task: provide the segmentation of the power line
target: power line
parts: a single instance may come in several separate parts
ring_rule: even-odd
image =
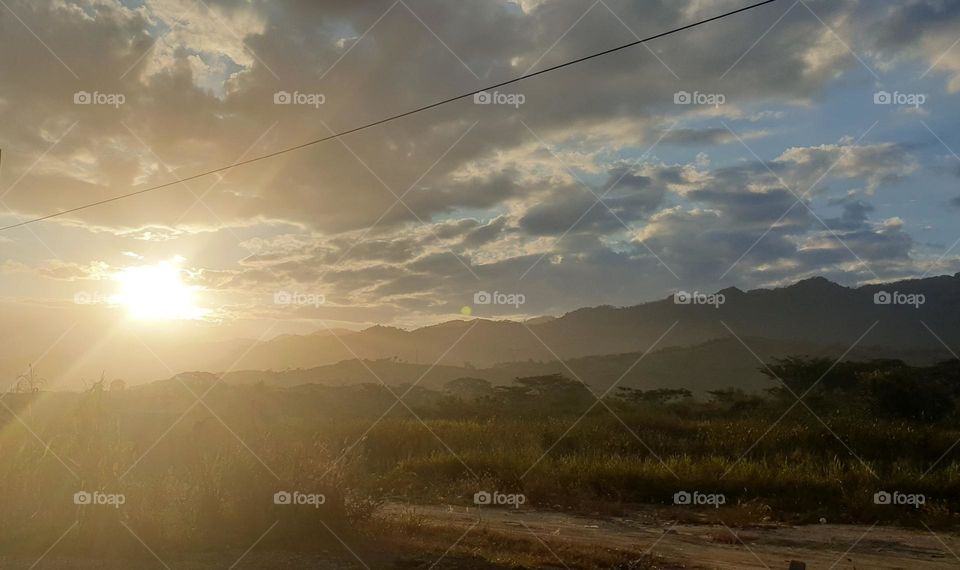
[[[167,183],[93,202],[69,209],[20,222],[0,228],[0,232],[102,205],[165,188],[213,174],[274,157],[328,141],[390,122],[466,98],[487,91],[493,90],[560,69],[600,57],[719,20],[772,3],[778,0],[765,0],[760,2],[641,39],[559,64],[492,85],[454,96],[398,114],[297,145],[182,178]]]

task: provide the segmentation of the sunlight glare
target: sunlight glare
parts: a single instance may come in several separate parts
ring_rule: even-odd
[[[197,307],[196,300],[197,287],[186,284],[182,278],[184,270],[179,266],[184,258],[177,257],[170,261],[165,261],[152,265],[127,267],[113,276],[120,286],[120,292],[112,299],[115,303],[126,307],[130,317],[137,320],[193,320],[200,319],[210,311]]]

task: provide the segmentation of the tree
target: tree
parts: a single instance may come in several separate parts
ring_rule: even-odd
[[[541,375],[515,378],[513,385],[495,387],[495,393],[501,402],[512,404],[523,404],[529,408],[534,406],[541,407],[548,411],[553,412],[568,409],[579,409],[583,407],[585,402],[590,402],[594,400],[588,388],[580,382],[571,380],[560,374]]]
[[[794,394],[815,407],[827,407],[847,413],[870,413],[877,416],[920,421],[940,421],[953,413],[960,390],[960,362],[953,361],[925,367],[915,367],[894,359],[878,359],[867,362],[845,362],[835,363],[825,358],[791,357],[776,361],[764,372],[767,376],[781,380],[787,388],[780,386],[771,390],[773,394],[792,403]]]
[[[619,398],[635,403],[642,403],[660,405],[664,405],[694,398],[692,392],[686,389],[674,389],[666,388],[644,391],[639,389],[626,387],[620,387],[618,394]]]
[[[749,394],[738,388],[726,388],[708,392],[716,403],[719,404],[731,412],[751,412],[762,408],[766,402],[763,397],[752,394]]]
[[[878,415],[921,421],[935,422],[943,419],[954,411],[955,403],[950,387],[937,379],[921,378],[916,369],[906,369],[874,374],[870,380],[870,386],[872,406]]]
[[[662,405],[692,398],[693,394],[688,389],[673,389],[666,388],[650,390],[643,394],[643,400],[647,402]]]
[[[540,396],[546,396],[559,393],[586,391],[582,383],[569,379],[558,373],[553,374],[532,376],[515,378],[515,382],[530,389],[533,394]]]
[[[525,386],[516,386],[510,385],[508,386],[497,386],[495,389],[495,393],[499,400],[508,403],[512,403],[527,402],[533,400],[533,395],[529,387]]]
[[[731,404],[743,401],[748,398],[747,394],[741,389],[737,388],[725,388],[721,389],[708,391],[714,401],[721,404]]]
[[[572,407],[577,407],[585,401],[594,401],[590,391],[582,382],[569,379],[559,373],[516,378],[515,382],[525,389],[528,393],[553,409]]]
[[[786,393],[781,396],[788,396],[790,391],[798,396],[805,393],[819,384],[823,383],[831,372],[835,362],[828,358],[799,356],[791,356],[781,359],[777,359],[771,364],[759,368],[760,372],[778,383],[782,382],[788,390],[784,390],[782,386],[777,386]]]
[[[490,382],[482,378],[468,377],[461,377],[448,381],[444,386],[444,391],[448,394],[452,396],[458,397],[466,401],[475,401],[485,397],[491,396],[494,392],[493,388]]]

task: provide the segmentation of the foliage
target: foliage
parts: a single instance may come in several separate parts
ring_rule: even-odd
[[[0,550],[41,553],[72,527],[57,549],[127,554],[144,552],[124,525],[154,549],[246,548],[261,536],[271,521],[282,521],[264,540],[263,546],[331,545],[331,530],[342,536],[362,532],[384,500],[469,504],[480,489],[526,494],[530,506],[610,508],[641,502],[670,508],[674,492],[684,489],[726,494],[729,504],[797,523],[825,516],[834,521],[955,525],[960,504],[960,422],[956,412],[960,372],[957,361],[919,368],[890,360],[836,365],[806,357],[772,362],[768,370],[774,387],[766,396],[728,388],[697,397],[684,390],[613,390],[602,402],[581,382],[558,375],[520,377],[510,386],[491,386],[479,379],[463,378],[449,383],[442,392],[412,386],[372,384],[348,387],[302,386],[294,388],[167,383],[109,391],[101,381],[82,393],[31,392],[6,394],[0,416]],[[926,495],[924,509],[894,509],[875,506],[872,493],[885,489]],[[323,509],[275,506],[272,495],[283,489],[325,495]],[[76,505],[72,498],[80,490],[124,494],[127,502],[119,509]]]

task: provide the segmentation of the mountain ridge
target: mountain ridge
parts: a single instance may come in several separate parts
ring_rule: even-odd
[[[332,387],[368,384],[398,387],[415,384],[423,388],[440,389],[451,380],[467,377],[485,379],[493,385],[507,385],[517,377],[558,374],[585,382],[598,394],[616,387],[648,389],[667,388],[685,388],[700,394],[713,390],[731,387],[752,391],[773,387],[774,383],[760,371],[772,359],[796,355],[862,361],[884,359],[898,359],[912,365],[928,365],[951,358],[947,350],[892,350],[886,347],[860,346],[848,351],[846,346],[799,342],[787,342],[751,337],[737,339],[731,336],[691,346],[665,347],[647,354],[640,352],[587,356],[564,361],[527,361],[503,363],[484,368],[444,365],[417,364],[386,359],[360,361],[353,359],[307,369],[291,369],[278,371],[240,370],[218,375],[207,372],[184,372],[166,380],[153,383],[153,387],[171,386],[177,390],[182,381],[198,389],[204,389],[217,382],[236,385],[264,384],[268,386],[286,388],[315,384]]]
[[[455,319],[409,330],[379,324],[335,339],[332,335],[290,335],[247,347],[243,355],[212,370],[311,368],[353,359],[391,359],[418,364],[489,367],[499,363],[523,360],[550,360],[645,351],[659,340],[658,347],[694,345],[733,334],[782,341],[851,345],[866,334],[863,343],[907,350],[943,350],[939,338],[949,345],[960,343],[960,324],[951,316],[960,314],[960,274],[956,274],[846,287],[822,277],[808,278],[783,287],[742,290],[730,286],[717,292],[724,296],[722,305],[679,304],[671,297],[623,307],[604,305],[576,309],[554,318],[519,321],[504,319]],[[877,304],[873,296],[883,292],[923,296],[923,305]]]

